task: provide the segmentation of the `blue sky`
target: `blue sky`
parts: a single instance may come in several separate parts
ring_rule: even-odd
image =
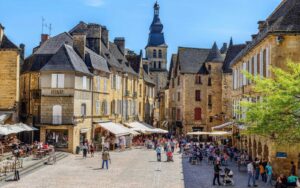
[[[30,55],[32,48],[38,44],[40,40],[42,16],[47,24],[52,23],[52,35],[68,31],[80,21],[97,23],[107,26],[110,31],[110,39],[121,36],[126,38],[126,47],[138,52],[146,46],[150,26],[153,16],[153,5],[156,0],[0,0],[0,23],[5,26],[5,33],[15,44],[24,43],[26,46],[26,56]],[[166,41],[169,46],[169,58],[172,53],[176,53],[178,46],[190,47],[207,48],[211,47],[213,42],[216,41],[220,47],[223,42],[228,42],[231,35],[235,43],[243,43],[251,38],[251,34],[257,33],[257,21],[266,19],[282,0],[158,0],[161,7],[160,16],[161,20],[164,25],[164,30]]]

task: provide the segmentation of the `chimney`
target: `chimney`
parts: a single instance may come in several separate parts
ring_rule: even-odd
[[[252,40],[253,40],[259,35],[255,34],[252,34],[254,35],[250,35],[252,36]]]
[[[41,39],[40,46],[42,44],[49,39],[49,35],[47,34],[41,34]]]
[[[0,43],[1,45],[4,33],[4,28],[0,23]]]
[[[122,52],[123,55],[125,55],[125,38],[121,37],[116,37],[114,40],[114,44],[116,44],[121,52]]]
[[[264,21],[258,21],[258,23],[259,27],[258,25],[259,32],[262,32],[266,27],[266,22]]]
[[[86,36],[85,34],[77,33],[73,33],[73,46],[75,50],[82,59],[85,60],[85,52],[86,40]]]
[[[109,32],[105,26],[104,25],[101,29],[101,38],[107,48],[109,49]]]
[[[22,42],[19,46],[20,50],[20,55],[21,59],[24,59],[25,50],[25,46]]]

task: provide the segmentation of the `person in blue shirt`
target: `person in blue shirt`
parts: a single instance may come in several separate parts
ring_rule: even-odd
[[[291,174],[287,179],[288,186],[292,186],[290,187],[294,186],[293,187],[297,186],[297,183],[298,177],[293,174]]]
[[[271,165],[270,162],[269,162],[266,167],[267,176],[267,180],[266,184],[268,185],[269,183],[269,185],[273,186],[272,182],[272,178],[273,170]]]
[[[161,161],[161,146],[159,145],[157,145],[156,149],[157,157],[157,161]]]

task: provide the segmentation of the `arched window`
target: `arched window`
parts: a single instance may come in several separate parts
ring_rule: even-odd
[[[160,70],[161,68],[161,61],[159,61],[159,66],[158,64]]]
[[[159,58],[162,58],[162,50],[159,50],[158,54]]]
[[[157,58],[157,52],[155,48],[153,51],[153,58]]]
[[[55,126],[56,125],[62,124],[62,106],[60,105],[54,105],[53,108],[53,118],[52,122]]]
[[[202,119],[201,114],[201,108],[195,108],[194,111],[194,118],[197,122],[198,121]]]
[[[82,104],[81,105],[81,116],[86,116],[86,104],[84,103]]]

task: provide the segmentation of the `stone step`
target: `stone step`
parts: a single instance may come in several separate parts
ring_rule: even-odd
[[[46,162],[48,161],[48,157],[46,157],[42,159],[38,161],[38,162],[24,168],[19,169],[19,173],[20,177],[21,178],[26,175],[40,168],[44,167]],[[6,176],[4,176],[0,178],[0,180],[1,184],[7,181],[9,181],[13,180],[14,176],[14,173],[10,173]],[[57,152],[56,155],[56,162],[63,159],[67,157],[68,155],[67,153],[59,152]]]

